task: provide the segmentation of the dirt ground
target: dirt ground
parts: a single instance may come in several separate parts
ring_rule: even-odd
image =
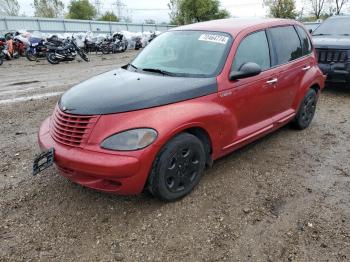
[[[74,184],[59,176],[54,166],[35,177],[31,176],[32,158],[39,150],[36,141],[38,127],[45,117],[51,114],[60,92],[89,77],[127,63],[137,53],[130,51],[123,54],[104,56],[93,56],[91,63],[75,62],[53,66],[44,61],[30,62],[24,59],[5,63],[0,68],[0,222],[0,261],[323,261],[350,261],[350,89],[330,88],[324,91],[320,99],[316,115],[311,127],[304,131],[296,131],[286,127],[216,162],[212,168],[208,169],[200,184],[191,195],[176,203],[166,204],[158,201],[147,194],[138,196],[124,197],[97,192]]]

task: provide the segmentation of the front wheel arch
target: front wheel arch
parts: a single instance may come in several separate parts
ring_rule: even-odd
[[[206,130],[200,127],[193,127],[184,130],[181,132],[185,132],[193,135],[197,137],[203,144],[205,149],[206,155],[206,165],[208,166],[212,166],[213,162],[212,155],[212,142],[208,133]]]

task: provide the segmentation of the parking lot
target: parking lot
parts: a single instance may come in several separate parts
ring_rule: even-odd
[[[30,62],[23,58],[5,63],[0,68],[0,175],[0,261],[224,261],[350,261],[350,88],[326,88],[319,101],[315,118],[310,128],[303,131],[296,131],[286,127],[214,163],[213,167],[207,170],[201,182],[191,195],[175,203],[165,204],[145,193],[139,196],[124,197],[97,192],[74,184],[59,176],[55,168],[51,168],[35,177],[31,177],[32,159],[39,151],[36,140],[40,123],[51,114],[60,94],[64,91],[87,78],[128,63],[136,55],[137,51],[127,51],[126,53],[106,56],[92,55],[90,63],[76,61],[55,66],[49,65],[46,60]]]

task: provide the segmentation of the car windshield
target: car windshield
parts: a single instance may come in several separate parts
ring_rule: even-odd
[[[190,77],[210,77],[215,76],[221,71],[228,53],[232,40],[231,36],[225,33],[219,32],[197,31],[171,31],[161,34],[156,38],[138,55],[129,68],[132,70],[145,71],[167,75]]]
[[[320,25],[313,33],[313,35],[350,35],[350,17],[346,17],[348,18],[332,18],[327,20]]]

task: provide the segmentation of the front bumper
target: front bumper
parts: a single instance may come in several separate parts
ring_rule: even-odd
[[[153,160],[151,154],[139,154],[139,156],[131,156],[120,154],[92,151],[85,148],[65,146],[53,140],[49,132],[50,118],[47,118],[42,124],[39,131],[38,138],[39,145],[42,151],[52,148],[55,148],[54,156],[54,160],[60,174],[74,182],[87,187],[106,192],[124,195],[137,194],[142,192],[150,170]],[[141,162],[139,159],[144,155]]]
[[[339,63],[329,64],[319,63],[319,66],[322,71],[327,77],[326,82],[328,83],[343,84],[350,84],[350,62],[348,63]]]

